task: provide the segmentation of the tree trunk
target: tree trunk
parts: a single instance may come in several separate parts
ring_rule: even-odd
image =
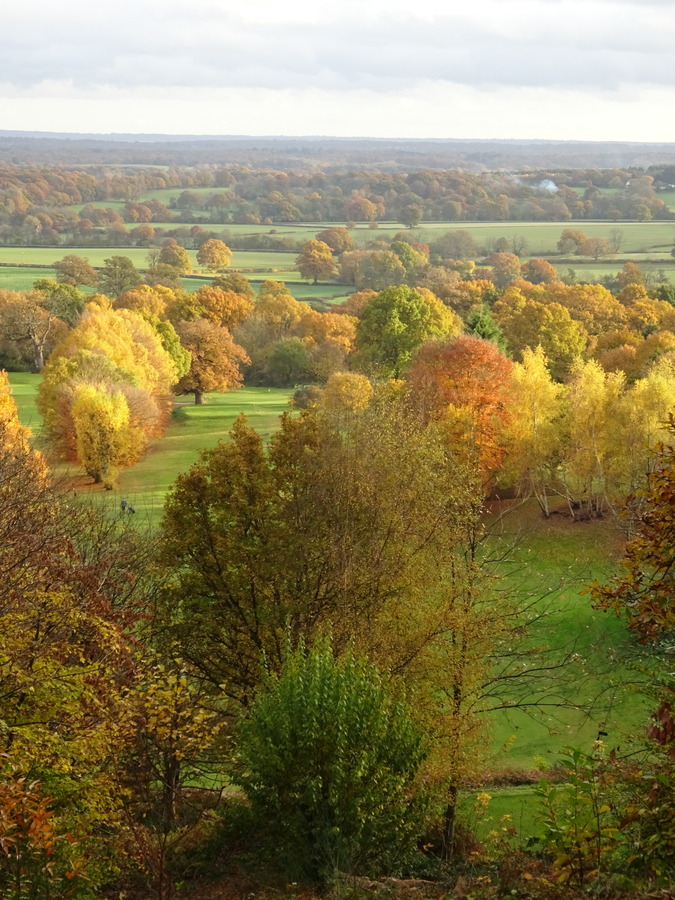
[[[195,390],[193,393],[194,393],[195,401],[195,405],[203,405],[203,392]]]
[[[444,821],[442,851],[442,861],[447,862],[452,861],[454,854],[455,835],[456,821],[456,811],[458,796],[458,788],[455,783],[448,788],[448,802],[444,816]]]
[[[33,364],[35,373],[41,373],[44,367],[44,353],[43,346],[40,344],[34,343],[34,360]]]

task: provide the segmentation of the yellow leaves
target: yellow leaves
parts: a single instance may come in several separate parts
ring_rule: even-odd
[[[131,426],[129,408],[125,398],[120,391],[110,394],[95,385],[78,385],[73,399],[72,412],[75,431],[78,460],[85,470],[109,486],[113,483],[118,469],[133,462],[138,456],[142,445],[142,431]]]
[[[366,376],[355,373],[337,372],[330,376],[323,393],[322,402],[327,409],[334,411],[356,412],[366,409],[373,398],[374,390],[370,381]]]

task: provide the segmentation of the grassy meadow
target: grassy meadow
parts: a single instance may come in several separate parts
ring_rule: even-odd
[[[75,489],[99,498],[104,505],[116,510],[121,498],[125,497],[137,509],[138,521],[155,525],[159,520],[165,493],[179,474],[187,470],[197,458],[201,450],[212,447],[227,434],[236,417],[242,413],[248,417],[250,424],[266,437],[276,428],[279,415],[287,408],[290,393],[287,389],[265,388],[243,388],[224,394],[207,394],[203,406],[194,406],[188,398],[179,398],[176,402],[174,413],[164,436],[152,442],[149,451],[139,463],[122,473],[116,490],[108,493],[99,487],[93,487],[78,469],[57,463],[55,467],[59,474],[72,480]],[[40,434],[41,418],[35,404],[40,375],[11,372],[10,381],[21,421],[33,430],[38,446],[41,446]]]

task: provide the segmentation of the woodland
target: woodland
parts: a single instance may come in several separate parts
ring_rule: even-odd
[[[675,286],[647,254],[625,255],[634,231],[675,219],[668,195],[675,167],[596,169],[351,171],[324,162],[323,172],[219,164],[160,166],[70,165],[51,160],[0,164],[0,240],[12,251],[49,253],[29,285],[0,288],[0,690],[0,896],[9,900],[284,897],[505,898],[666,898],[675,885],[675,418]],[[523,234],[477,240],[474,224],[514,221],[556,230],[550,255],[530,255]],[[243,272],[238,252],[291,256],[287,268]],[[575,260],[608,261],[603,280],[579,279]],[[305,230],[279,236],[285,222]]]

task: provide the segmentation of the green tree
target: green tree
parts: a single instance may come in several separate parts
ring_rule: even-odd
[[[506,352],[507,348],[507,340],[502,330],[492,315],[489,306],[482,304],[472,311],[466,319],[465,328],[467,334],[475,336],[494,343],[502,352]]]
[[[269,352],[265,367],[265,372],[269,383],[279,386],[293,386],[310,378],[311,366],[311,357],[306,343],[297,337],[289,337],[276,342],[269,348]]]
[[[354,278],[355,283],[359,290],[367,289],[382,290],[392,285],[402,284],[405,280],[406,274],[405,267],[397,255],[389,250],[363,252],[357,263]],[[346,254],[343,258],[343,265],[346,258],[350,254]]]
[[[310,645],[321,629],[332,628],[337,653],[355,640],[358,652],[393,670],[415,672],[445,633],[443,616],[454,595],[451,584],[452,560],[462,528],[475,516],[473,492],[458,464],[447,458],[441,444],[399,407],[375,403],[352,416],[313,410],[285,418],[266,448],[261,437],[240,418],[234,425],[229,440],[202,454],[200,461],[179,478],[168,499],[162,531],[162,559],[176,579],[162,602],[169,640],[176,640],[181,656],[212,686],[222,685],[232,699],[245,703],[259,683],[261,651],[273,671],[281,666],[285,629],[290,628],[293,642],[302,636]]]
[[[140,273],[129,258],[119,255],[104,259],[104,264],[99,273],[98,286],[103,293],[115,298],[126,291],[136,287],[141,284],[143,280]]]
[[[424,211],[420,204],[412,203],[405,206],[400,212],[398,216],[397,221],[409,228],[415,227],[421,222]]]
[[[322,641],[308,651],[302,642],[297,650],[289,653],[278,676],[267,676],[263,690],[239,728],[239,755],[246,771],[239,779],[261,829],[268,834],[287,877],[324,882],[338,871],[375,876],[397,870],[403,860],[413,852],[421,828],[424,805],[420,800],[419,770],[426,754],[425,743],[404,701],[396,698],[376,668],[349,652],[336,660],[330,642]]]
[[[37,279],[34,283],[34,289],[41,292],[44,298],[40,304],[43,308],[57,316],[69,326],[74,327],[83,311],[85,304],[85,295],[69,284],[59,283],[49,279]]]
[[[386,288],[370,300],[365,308],[357,326],[355,364],[365,372],[372,372],[382,376],[398,378],[409,364],[414,351],[430,337],[439,337],[456,333],[457,329],[456,320],[448,309],[429,292],[418,291],[406,286]]]
[[[431,246],[434,255],[442,259],[463,260],[474,260],[478,257],[479,248],[470,232],[465,229],[458,230],[447,232],[433,242]]]

